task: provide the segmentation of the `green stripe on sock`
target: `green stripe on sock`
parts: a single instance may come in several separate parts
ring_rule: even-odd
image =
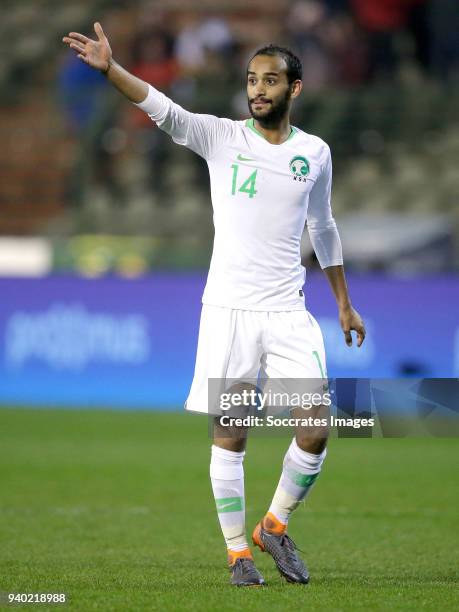
[[[289,477],[297,486],[304,487],[311,486],[319,475],[319,473],[313,474],[312,475],[302,474],[290,468],[286,470]]]
[[[231,512],[242,511],[243,509],[243,497],[229,497],[225,498],[216,499],[216,505],[218,514],[219,513]]]

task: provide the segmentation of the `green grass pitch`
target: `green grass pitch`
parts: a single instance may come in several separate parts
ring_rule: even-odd
[[[209,447],[206,418],[181,414],[102,411],[0,409],[0,591],[22,593],[67,593],[69,610],[148,610],[195,611],[256,610],[459,610],[458,586],[459,550],[458,439],[332,439],[322,474],[305,507],[298,508],[288,530],[304,553],[312,577],[309,586],[289,585],[279,577],[269,557],[255,550],[255,559],[269,586],[262,589],[236,589],[229,586],[224,545],[218,525],[208,477]],[[284,438],[253,438],[245,458],[248,531],[267,509],[279,476],[283,454],[290,440]],[[20,608],[57,610],[60,605],[28,604]]]

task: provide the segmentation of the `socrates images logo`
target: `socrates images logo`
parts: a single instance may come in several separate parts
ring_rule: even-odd
[[[289,166],[291,171],[293,175],[294,180],[301,180],[299,181],[305,180],[308,175],[310,171],[310,166],[308,161],[305,157],[301,156],[295,156],[290,162]]]

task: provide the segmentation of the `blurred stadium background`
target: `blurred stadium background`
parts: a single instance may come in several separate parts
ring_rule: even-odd
[[[294,111],[294,124],[327,140],[334,155],[334,212],[340,228],[353,300],[367,321],[368,337],[362,351],[344,346],[331,295],[305,236],[302,255],[308,270],[307,303],[324,328],[330,376],[459,376],[459,214],[459,8],[454,0],[241,0],[151,2],[90,0],[63,3],[52,0],[3,0],[0,27],[0,127],[3,145],[0,151],[0,402],[11,405],[92,405],[176,408],[183,403],[192,377],[202,289],[212,244],[212,220],[206,164],[198,157],[173,143],[140,112],[110,88],[103,77],[83,64],[61,44],[61,36],[72,30],[91,33],[94,20],[101,20],[118,61],[190,110],[238,119],[247,116],[245,73],[247,59],[257,47],[271,41],[291,46],[304,61],[304,91]]]

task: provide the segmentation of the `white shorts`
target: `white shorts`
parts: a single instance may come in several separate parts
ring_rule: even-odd
[[[256,380],[260,377],[271,379],[323,379],[327,377],[326,371],[325,352],[322,334],[318,323],[307,310],[273,312],[241,310],[207,305],[203,305],[201,316],[195,370],[190,392],[184,407],[189,411],[210,414],[220,414],[220,409],[209,404],[208,379],[219,379]]]

